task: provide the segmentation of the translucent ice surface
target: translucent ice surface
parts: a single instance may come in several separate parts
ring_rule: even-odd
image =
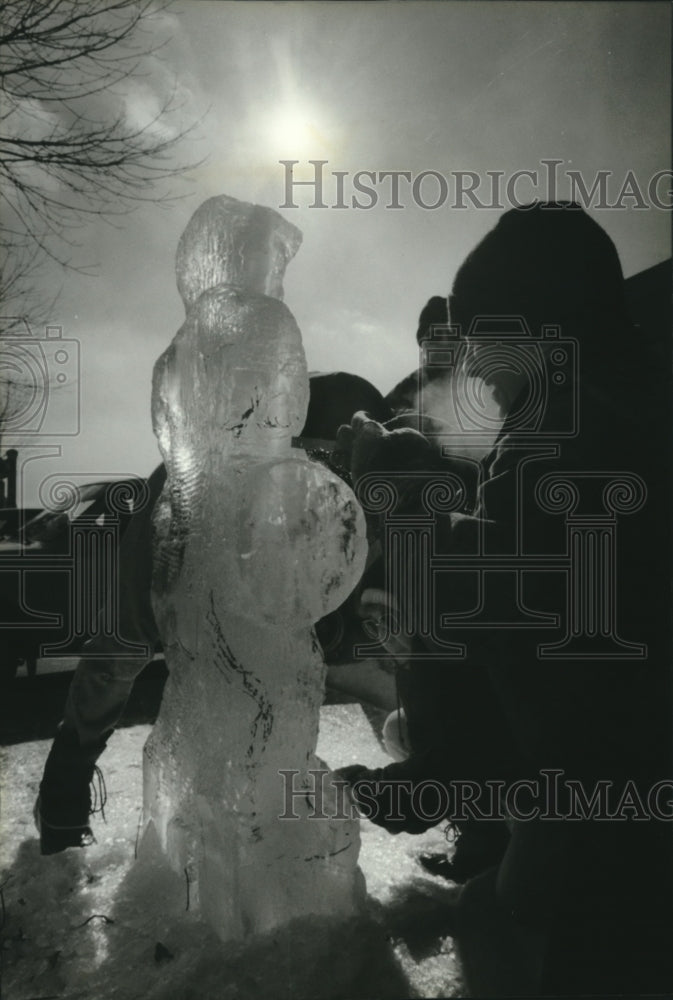
[[[177,282],[187,310],[186,321],[154,368],[153,423],[169,476],[155,515],[155,607],[170,673],[159,718],[145,749],[145,854],[160,855],[189,884],[192,901],[224,940],[264,931],[306,915],[350,916],[360,904],[362,889],[357,863],[359,832],[354,819],[311,819],[312,802],[300,793],[293,798],[295,819],[281,819],[287,780],[278,772],[294,770],[293,789],[312,788],[311,769],[320,768],[315,752],[325,669],[311,624],[341,604],[360,578],[366,555],[364,517],[348,486],[290,446],[304,424],[308,399],[308,378],[299,329],[281,298],[284,268],[301,244],[301,233],[272,210],[222,197],[209,200],[196,211],[180,241],[177,258]],[[326,779],[323,812],[329,816],[333,788]]]

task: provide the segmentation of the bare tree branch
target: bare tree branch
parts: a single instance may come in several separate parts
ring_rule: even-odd
[[[171,90],[163,85],[164,71],[153,57],[167,44],[165,14],[169,3],[155,0],[8,0],[3,4],[0,30],[0,237],[6,246],[24,251],[24,243],[32,244],[37,256],[49,257],[68,267],[73,266],[74,231],[89,217],[123,216],[143,201],[167,202],[174,198],[164,183],[198,164],[175,164],[175,148],[200,122],[181,126],[182,107],[175,82]],[[163,95],[150,90],[149,112],[137,109],[140,82],[150,63],[160,71]],[[0,273],[0,289],[10,280]]]
[[[40,277],[49,260],[82,273],[91,273],[91,262],[79,262],[77,232],[88,219],[100,218],[110,222],[148,201],[164,204],[175,199],[166,183],[197,165],[176,163],[176,146],[199,125],[199,119],[183,126],[184,107],[178,99],[178,84],[167,85],[165,69],[156,57],[171,40],[166,36],[168,0],[4,0],[0,14],[0,432],[11,430],[36,389],[21,367],[22,351],[20,340],[47,323],[57,295],[44,293]]]
[[[176,82],[168,86],[166,70],[156,57],[170,41],[166,14],[171,0],[5,0],[0,11],[0,356],[0,432],[9,430],[33,390],[16,365],[21,351],[15,339],[45,326],[57,296],[44,294],[40,280],[42,269],[50,261],[81,273],[91,273],[91,261],[79,262],[77,232],[88,219],[99,218],[111,222],[147,201],[164,204],[176,197],[166,183],[199,164],[176,162],[176,146],[199,125],[200,119],[183,126],[184,109]]]

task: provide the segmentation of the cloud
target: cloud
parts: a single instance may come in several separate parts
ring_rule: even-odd
[[[373,316],[352,308],[346,307],[336,309],[329,314],[308,322],[302,331],[309,369],[322,371],[345,370],[369,379],[381,392],[386,393],[394,383],[414,369],[418,362],[416,349],[410,338],[392,335],[389,326]]]

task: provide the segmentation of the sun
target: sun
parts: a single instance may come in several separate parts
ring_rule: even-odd
[[[330,144],[328,127],[324,117],[317,109],[308,104],[295,101],[278,107],[270,113],[266,130],[269,142],[274,150],[284,156],[290,156],[297,159],[318,156],[325,151]]]

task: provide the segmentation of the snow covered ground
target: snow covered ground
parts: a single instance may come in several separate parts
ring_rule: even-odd
[[[106,822],[95,816],[96,845],[42,858],[33,824],[32,809],[49,743],[44,741],[19,744],[0,750],[2,784],[0,860],[3,910],[2,947],[2,997],[6,1000],[259,1000],[383,1000],[388,998],[461,996],[462,989],[450,929],[449,903],[457,891],[451,884],[427,875],[415,860],[420,853],[447,848],[441,828],[419,837],[390,834],[363,820],[360,865],[367,881],[368,913],[356,926],[339,926],[308,919],[242,945],[223,945],[189,908],[188,885],[134,861],[141,806],[142,748],[151,727],[145,725],[117,731],[102,758],[108,795]],[[388,762],[360,705],[330,705],[322,709],[318,754],[334,768],[358,761],[376,767]]]

